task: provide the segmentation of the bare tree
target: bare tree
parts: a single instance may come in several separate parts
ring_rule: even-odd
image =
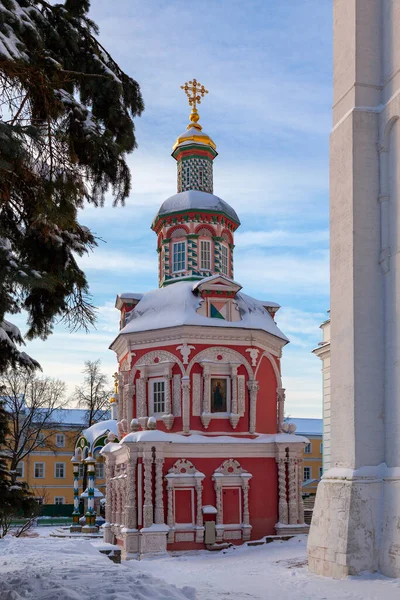
[[[113,391],[107,376],[101,370],[101,362],[99,358],[98,360],[94,361],[89,360],[85,362],[85,366],[82,372],[84,375],[84,383],[80,386],[76,387],[75,391],[74,398],[78,400],[78,406],[87,410],[86,419],[86,428],[108,417],[109,401]]]
[[[52,447],[53,445],[50,439],[56,431],[59,417],[55,412],[66,405],[65,396],[66,384],[59,380],[46,377],[38,377],[25,369],[11,369],[0,376],[0,393],[8,418],[8,434],[3,443],[5,454],[10,462],[10,471],[12,480],[16,481],[16,470],[19,462],[36,449],[43,446]]]

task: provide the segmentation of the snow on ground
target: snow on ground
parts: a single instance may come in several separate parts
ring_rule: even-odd
[[[306,564],[306,536],[299,536],[286,542],[276,541],[266,545],[251,547],[243,546],[229,549],[223,552],[202,551],[155,559],[145,559],[140,562],[140,571],[149,573],[180,586],[188,585],[197,588],[197,600],[213,600],[217,598],[231,600],[301,600],[400,600],[400,579],[394,580],[375,575],[367,575],[340,581],[316,576],[309,573]],[[135,568],[132,563],[128,563],[129,567]]]
[[[194,589],[180,589],[154,577],[149,572],[142,573],[139,561],[129,564],[117,565],[104,555],[100,554],[91,543],[85,540],[54,539],[46,537],[42,538],[15,538],[8,536],[0,542],[0,600],[84,600],[195,600],[196,596]]]
[[[339,581],[315,576],[309,573],[306,566],[306,536],[299,536],[286,542],[276,541],[266,545],[250,547],[246,546],[231,548],[222,552],[201,551],[170,554],[164,557],[156,557],[116,565],[95,549],[101,545],[98,540],[61,539],[46,537],[16,539],[9,536],[4,540],[0,540],[0,600],[118,600],[213,600],[217,599],[239,600],[398,600],[400,596],[400,579],[393,580],[377,575],[366,575]]]

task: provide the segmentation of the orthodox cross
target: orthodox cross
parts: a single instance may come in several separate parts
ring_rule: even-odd
[[[182,86],[180,86],[185,92],[188,98],[189,104],[192,108],[195,113],[196,111],[196,105],[201,103],[201,98],[206,94],[208,94],[208,90],[205,89],[204,85],[200,84],[195,78],[191,81],[187,82]]]

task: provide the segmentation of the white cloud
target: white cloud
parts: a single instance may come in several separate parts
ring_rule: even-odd
[[[327,243],[329,240],[329,230],[299,232],[279,230],[263,231],[245,231],[235,233],[235,242],[237,249],[251,247],[269,247],[273,248],[280,247],[303,247],[315,244]]]
[[[86,271],[111,271],[116,273],[130,269],[132,273],[147,273],[151,274],[157,266],[156,258],[148,258],[144,252],[135,252],[133,255],[127,252],[119,251],[109,251],[97,248],[93,253],[83,256],[78,259],[79,266]]]

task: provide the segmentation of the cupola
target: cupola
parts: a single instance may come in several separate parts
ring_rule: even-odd
[[[230,278],[234,277],[233,266],[234,232],[240,224],[239,218],[233,208],[219,197],[213,194],[213,162],[217,154],[216,145],[209,135],[204,132],[199,122],[197,107],[208,90],[195,79],[181,86],[188,98],[191,107],[190,122],[186,131],[178,137],[173,147],[172,157],[177,161],[177,193],[166,200],[161,206],[152,224],[152,228],[158,236],[157,250],[159,254],[159,285],[164,286],[179,280],[199,280],[209,276],[221,274]]]

